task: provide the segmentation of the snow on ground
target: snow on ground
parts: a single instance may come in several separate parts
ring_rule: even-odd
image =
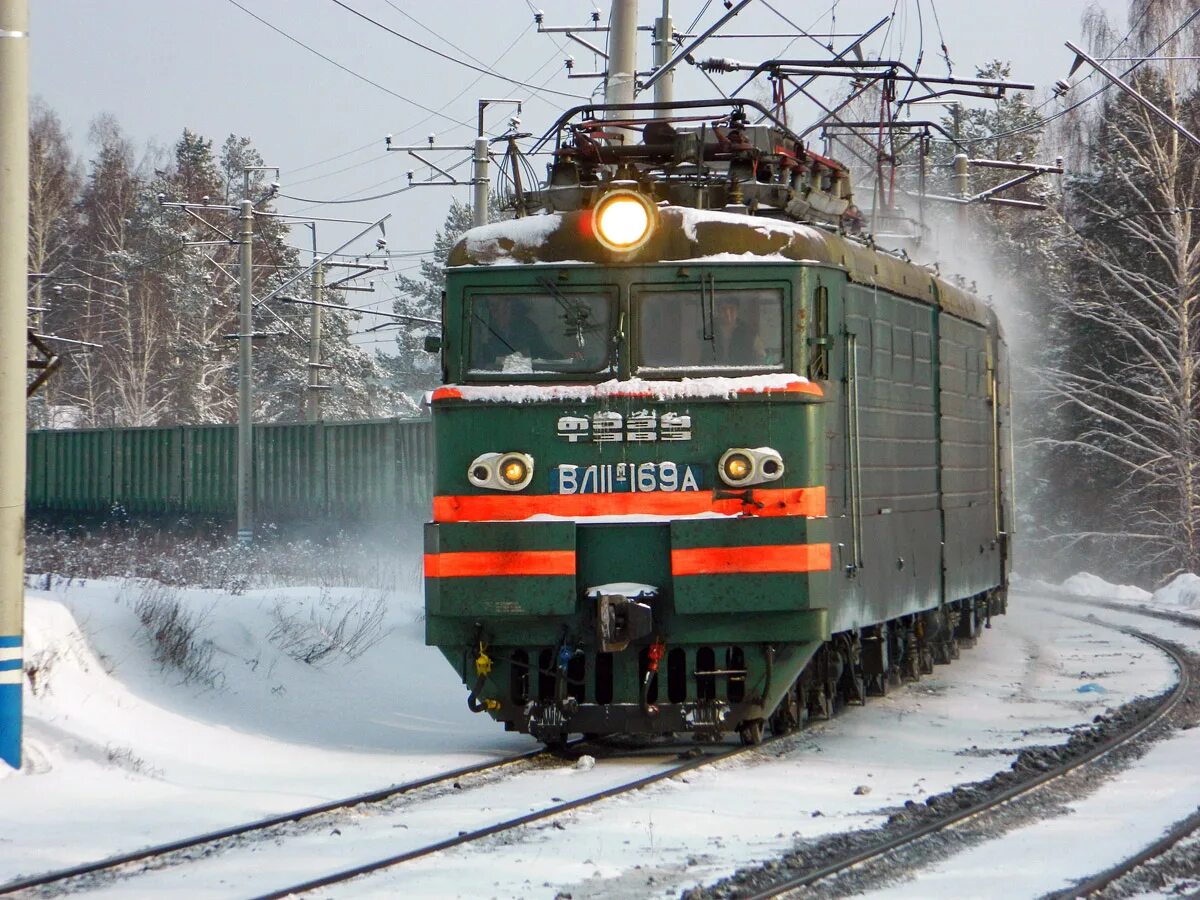
[[[1182,573],[1163,586],[1152,592],[1135,585],[1119,585],[1108,582],[1098,576],[1084,572],[1072,576],[1057,585],[1041,581],[1026,579],[1014,574],[1012,581],[1014,588],[1025,591],[1064,594],[1130,603],[1177,613],[1200,609],[1200,576],[1190,573]]]
[[[202,617],[199,633],[212,642],[211,683],[185,683],[178,672],[158,665],[134,609],[141,599],[163,596],[161,587],[121,581],[92,581],[27,592],[27,665],[36,667],[35,690],[26,685],[25,763],[19,774],[0,764],[0,806],[8,812],[0,829],[0,879],[90,860],[149,843],[181,837],[465,765],[533,745],[530,739],[506,734],[469,710],[451,669],[436,650],[424,646],[419,596],[390,596],[377,644],[353,661],[337,653],[312,666],[288,657],[268,637],[283,619],[300,628],[330,620],[328,609],[372,608],[379,598],[367,590],[296,589],[249,591],[238,597],[198,589],[177,592],[181,608]]]
[[[28,593],[27,660],[36,669],[33,688],[27,686],[26,766],[18,773],[0,766],[0,880],[92,859],[399,782],[533,746],[528,737],[505,734],[490,718],[467,711],[464,690],[441,655],[423,645],[420,595],[417,586],[385,595],[362,589],[295,588],[251,591],[239,596],[114,580],[64,584]],[[789,849],[796,839],[882,822],[890,808],[1006,768],[1020,746],[1062,742],[1065,730],[1133,697],[1159,691],[1173,678],[1169,663],[1131,638],[1023,603],[1015,603],[962,659],[917,683],[800,734],[785,747],[569,815],[482,848],[452,851],[338,891],[339,896],[390,896],[400,890],[423,897],[552,897],[561,889],[580,897],[636,897],[677,892]],[[153,601],[172,603],[200,619],[198,634],[211,643],[211,659],[191,682],[156,662],[137,612]],[[354,660],[337,651],[311,664],[294,659],[280,648],[304,649],[303,639],[350,611],[363,615],[381,609],[379,640]],[[1102,857],[1128,833],[1094,840]],[[200,887],[193,881],[175,892],[189,897]]]
[[[1149,592],[1139,587],[1131,585],[1118,585],[1112,584],[1097,576],[1084,572],[1070,577],[1062,583],[1061,589],[1066,592],[1083,596],[1128,600],[1142,602],[1150,600],[1153,595]]]
[[[1173,733],[1092,795],[1068,804],[1064,815],[1043,820],[926,868],[917,879],[868,896],[910,898],[981,896],[1034,897],[1069,888],[1073,882],[1107,869],[1160,838],[1171,825],[1192,815],[1200,805],[1200,774],[1194,762],[1200,755],[1200,728]],[[1153,633],[1185,645],[1193,652],[1200,651],[1200,633],[1137,616],[1097,611],[1099,618]],[[1003,891],[980,893],[980,887],[998,874],[998,860],[1020,860],[1020,866],[1003,866]],[[1067,580],[1095,587],[1095,596],[1111,599],[1113,595],[1104,590],[1104,582],[1089,575],[1086,581]],[[1035,596],[1020,592],[1009,602],[1019,607]],[[1174,599],[1159,600],[1160,590],[1149,605],[1174,605]],[[1138,896],[1177,896],[1165,888],[1161,894],[1142,893]],[[1180,576],[1185,584],[1197,576]]]
[[[1157,605],[1165,607],[1182,607],[1188,609],[1200,609],[1200,576],[1190,573],[1184,573],[1179,575],[1171,582],[1153,594],[1153,602]]]

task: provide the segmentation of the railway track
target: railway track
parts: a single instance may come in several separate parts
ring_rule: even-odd
[[[346,882],[355,878],[428,856],[455,847],[472,843],[620,795],[627,794],[678,776],[695,769],[748,753],[758,752],[780,738],[770,738],[755,746],[739,746],[715,753],[693,756],[666,770],[571,800],[551,805],[526,814],[459,834],[455,837],[432,843],[401,853],[258,895],[254,900],[274,900]]]
[[[840,895],[838,880],[853,874],[886,878],[907,867],[895,861],[907,854],[919,854],[922,843],[936,835],[949,832],[968,823],[976,823],[1047,787],[1122,749],[1168,718],[1186,699],[1195,702],[1200,686],[1196,658],[1169,642],[1130,628],[1117,628],[1161,650],[1173,660],[1180,674],[1174,689],[1154,702],[1140,704],[1139,714],[1101,742],[1085,739],[1062,760],[1052,765],[1037,759],[1020,774],[1003,772],[982,789],[954,789],[944,805],[954,808],[944,811],[923,809],[915,824],[888,825],[883,836],[865,834],[832,860],[827,853],[813,853],[820,861],[776,864],[774,873],[751,877],[745,884],[727,883],[719,895],[754,900],[784,896]],[[1180,825],[1174,838],[1167,837],[1130,860],[1096,877],[1096,888],[1091,880],[1057,896],[1079,897],[1108,884],[1194,833],[1200,822],[1200,814]]]
[[[535,751],[426,778],[238,826],[0,885],[0,895],[46,896],[120,884],[152,896],[187,877],[199,884],[206,879],[201,869],[228,858],[225,889],[232,883],[229,876],[258,871],[243,893],[248,896],[276,898],[327,887],[456,847],[476,842],[678,776],[692,770],[769,746],[775,738],[757,746],[669,753],[670,762],[660,770],[631,779],[619,778],[617,783],[567,799],[555,796],[528,812],[479,825],[436,840],[419,839],[399,852],[386,853],[282,887],[266,887],[264,882],[282,883],[295,866],[279,866],[274,876],[269,873],[268,843],[312,840],[315,851],[309,855],[315,866],[328,866],[338,855],[315,847],[348,825],[339,818],[328,821],[329,829],[319,817],[354,811],[359,821],[372,823],[372,834],[362,843],[375,846],[403,844],[400,818],[411,822],[413,809],[422,810],[421,791],[462,802],[477,790],[486,795],[486,785],[507,781],[558,757],[548,751]],[[612,754],[614,766],[644,764],[645,754]],[[283,828],[309,819],[320,823],[290,835]],[[493,802],[485,796],[475,806],[485,810]],[[574,742],[568,748],[577,754],[584,742]],[[663,750],[650,750],[653,759],[662,758]],[[253,858],[240,857],[239,850],[251,850]],[[386,808],[396,801],[407,804],[398,809]]]
[[[1076,883],[1071,888],[1048,895],[1053,900],[1068,900],[1099,895],[1108,888],[1140,872],[1157,868],[1170,869],[1170,864],[1162,865],[1162,861],[1171,857],[1181,846],[1200,839],[1200,808],[1195,813],[1177,823],[1159,839],[1128,858],[1103,871]],[[1160,620],[1190,628],[1200,630],[1200,618],[1145,607],[1078,595],[1052,595],[1051,599],[1072,604],[1096,606],[1107,609]],[[1195,860],[1195,850],[1182,850],[1189,860]]]
[[[312,806],[234,826],[161,844],[153,845],[128,853],[116,855],[92,862],[21,878],[0,884],[0,897],[20,892],[70,886],[82,879],[116,875],[138,863],[149,865],[175,855],[216,846],[227,841],[269,831],[274,828],[365,805],[376,804],[408,794],[530,763],[551,756],[546,750],[532,750],[521,754],[461,768],[342,799]]]

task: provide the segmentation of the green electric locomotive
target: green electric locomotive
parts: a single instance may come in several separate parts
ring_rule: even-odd
[[[858,223],[845,168],[811,152],[779,122],[749,126],[746,100],[704,103],[578,108],[560,119],[547,185],[515,198],[521,217],[472,229],[452,249],[447,273],[442,342],[445,385],[431,395],[437,456],[434,508],[425,547],[427,637],[461,674],[471,708],[551,744],[573,734],[688,734],[710,740],[735,731],[748,743],[877,692],[951,658],[1005,602],[1010,524],[1007,355],[993,310],[928,270],[853,236]],[[697,108],[724,103],[725,109],[697,119]]]

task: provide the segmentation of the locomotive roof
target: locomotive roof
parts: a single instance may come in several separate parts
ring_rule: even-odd
[[[927,269],[826,230],[805,224],[740,214],[665,205],[658,210],[659,224],[650,240],[638,250],[618,255],[591,238],[591,210],[568,211],[494,223],[468,230],[449,252],[448,266],[452,268],[468,266],[587,263],[613,265],[644,265],[663,262],[697,261],[750,262],[756,261],[799,262],[843,268],[853,283],[879,287],[896,294],[938,306],[959,317],[984,324],[995,324],[995,315],[979,298],[945,281]]]

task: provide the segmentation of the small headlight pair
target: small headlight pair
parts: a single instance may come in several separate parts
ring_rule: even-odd
[[[534,466],[534,459],[524,452],[511,451],[503,453],[485,453],[475,458],[468,468],[468,478],[471,484],[477,487],[513,491],[523,490],[531,482]]]
[[[785,468],[781,455],[770,447],[752,448],[731,448],[722,455],[718,464],[718,470],[721,480],[730,486],[739,487],[763,483],[777,480],[784,474]]]

